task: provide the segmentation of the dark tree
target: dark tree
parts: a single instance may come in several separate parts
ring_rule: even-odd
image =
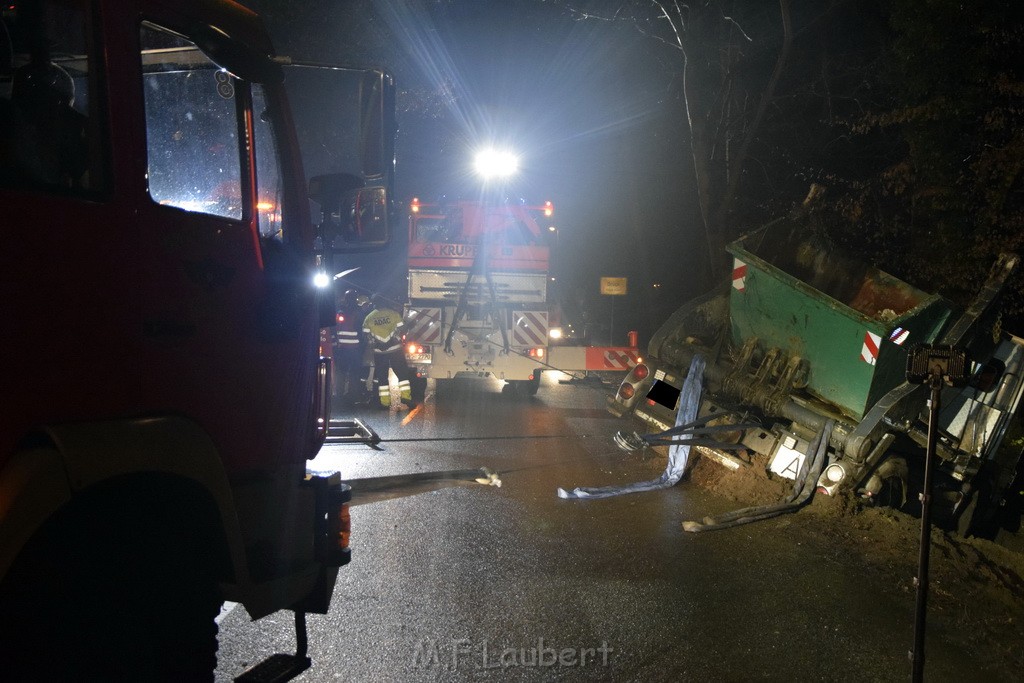
[[[1009,0],[987,0],[966,4],[949,0],[897,0],[889,5],[890,37],[875,88],[886,96],[847,123],[856,143],[870,149],[870,141],[886,140],[889,148],[878,155],[877,169],[868,177],[848,183],[843,194],[830,203],[827,227],[839,240],[862,251],[888,269],[924,287],[963,301],[975,292],[999,251],[1019,251],[1024,242],[1024,185],[1021,172],[1024,159],[1024,12],[1020,3]],[[1010,313],[1021,313],[1020,281],[1008,303]]]
[[[575,15],[582,20],[602,20],[630,26],[636,36],[661,46],[666,83],[680,110],[680,127],[687,130],[710,274],[721,273],[728,264],[723,246],[736,237],[789,210],[804,198],[812,184],[848,171],[864,173],[863,151],[849,142],[849,131],[836,129],[839,122],[862,112],[871,77],[884,42],[880,35],[884,27],[873,0],[835,0],[828,2],[805,0],[707,0],[695,3],[636,0],[575,3],[569,0]]]

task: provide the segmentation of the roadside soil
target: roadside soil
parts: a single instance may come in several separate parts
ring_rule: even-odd
[[[963,636],[965,648],[996,669],[1019,673],[1024,667],[1024,554],[985,539],[964,537],[934,527],[931,536],[928,606],[929,614],[950,621]],[[863,567],[865,572],[888,574],[897,588],[913,596],[919,560],[921,519],[886,507],[876,507],[856,497],[815,494],[809,503],[798,511],[775,519],[784,521],[787,536],[820,546],[822,555]],[[737,503],[736,508],[781,502],[792,489],[793,483],[768,472],[763,462],[733,472],[711,459],[694,453],[687,477],[693,483]],[[1008,539],[1010,547],[1022,548],[1020,533]]]

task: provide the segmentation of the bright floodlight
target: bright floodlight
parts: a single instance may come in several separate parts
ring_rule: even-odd
[[[515,174],[518,169],[518,157],[512,152],[489,149],[480,152],[475,156],[474,167],[477,173],[484,179],[501,178],[508,177]]]
[[[315,287],[320,288],[325,288],[330,285],[331,281],[327,274],[321,271],[322,272],[317,272],[314,276],[313,283]]]

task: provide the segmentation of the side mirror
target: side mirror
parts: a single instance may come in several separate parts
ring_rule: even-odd
[[[987,393],[995,389],[1005,372],[1006,368],[1005,364],[1001,359],[993,358],[988,360],[972,378],[969,383],[971,387],[983,393]]]
[[[282,66],[285,76],[284,85],[290,102],[304,167],[309,182],[309,197],[318,204],[322,217],[316,243],[322,254],[378,250],[387,247],[391,236],[388,222],[393,223],[394,159],[396,133],[394,81],[389,74],[379,69],[354,69],[323,64],[306,64],[290,61]],[[317,207],[311,207],[315,221]]]
[[[352,230],[354,237],[351,242],[358,245],[370,247],[384,246],[390,241],[388,201],[386,188],[381,186],[362,188],[356,192],[352,204]]]
[[[387,245],[390,240],[388,201],[386,188],[382,186],[364,186],[363,178],[347,173],[334,173],[314,177],[309,180],[309,197],[322,207],[319,231],[323,245],[327,250],[348,252],[362,248],[373,249]]]

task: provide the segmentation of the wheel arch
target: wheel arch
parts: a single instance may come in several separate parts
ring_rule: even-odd
[[[154,515],[153,526],[187,524],[199,537],[195,540],[209,548],[219,580],[233,583],[247,578],[244,550],[232,493],[219,453],[209,436],[194,422],[180,416],[42,426],[28,437],[0,472],[0,583],[32,539],[56,523],[70,523],[67,518],[111,505],[125,505],[125,512],[137,514],[144,505],[161,506],[182,512],[181,516]]]

